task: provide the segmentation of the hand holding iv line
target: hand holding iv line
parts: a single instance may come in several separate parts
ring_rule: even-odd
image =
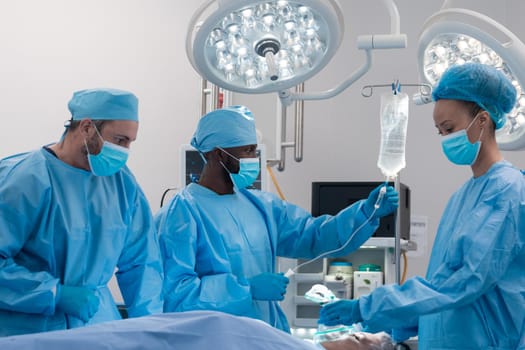
[[[383,216],[395,210],[398,204],[398,195],[394,188],[387,183],[383,183],[371,192],[363,205],[363,210],[367,218],[349,237],[343,245],[336,249],[325,252],[314,258],[298,265],[292,269],[290,268],[285,274],[286,277],[290,277],[301,267],[317,260],[336,253],[346,248],[358,232],[374,218]],[[365,207],[373,208],[371,212],[368,212],[369,209],[365,209]]]
[[[368,219],[355,230],[341,247],[324,253],[293,268],[288,270],[285,274],[286,277],[290,277],[301,267],[319,259],[338,252],[342,250],[351,242],[353,238],[376,214],[380,217],[388,214],[396,209],[398,204],[398,199],[397,192],[391,187],[387,187],[390,178],[395,178],[400,170],[406,166],[405,155],[406,136],[408,117],[408,94],[400,92],[400,85],[397,81],[392,87],[392,92],[381,95],[381,142],[379,156],[377,164],[379,168],[386,177],[385,183],[371,192],[363,208],[366,214],[368,214]],[[395,192],[395,197],[390,193],[384,210],[380,210],[382,201],[387,193],[387,189],[392,189],[388,192]],[[377,196],[375,203],[372,199]],[[374,209],[370,212],[372,204]]]

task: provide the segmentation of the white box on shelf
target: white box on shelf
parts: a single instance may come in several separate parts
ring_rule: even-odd
[[[358,298],[361,296],[368,294],[378,287],[383,285],[383,271],[355,271],[354,274],[353,285],[354,283],[354,293],[353,297]]]

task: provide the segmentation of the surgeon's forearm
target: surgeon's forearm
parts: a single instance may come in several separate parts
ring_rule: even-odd
[[[55,309],[56,287],[59,280],[48,273],[43,271],[39,272],[33,272],[21,266],[14,263],[12,259],[0,259],[0,291],[0,309],[35,314],[52,315]]]

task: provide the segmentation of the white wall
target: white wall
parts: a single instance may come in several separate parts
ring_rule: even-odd
[[[163,188],[177,186],[178,145],[189,141],[200,112],[198,90],[201,82],[186,57],[184,46],[187,24],[198,3],[190,1],[152,0],[92,0],[88,1],[70,0],[21,0],[17,1],[0,1],[0,114],[2,122],[0,129],[0,157],[34,148],[57,140],[63,132],[62,123],[70,117],[66,104],[75,90],[96,87],[113,87],[133,91],[139,98],[140,129],[137,141],[133,144],[129,163],[151,202],[154,209],[158,208]]]
[[[100,86],[113,87],[131,90],[139,96],[141,123],[138,140],[133,146],[129,163],[150,200],[154,211],[158,210],[161,194],[165,188],[178,186],[178,146],[190,140],[199,112],[199,78],[187,61],[184,45],[187,24],[191,15],[202,1],[150,0],[24,0],[10,1],[2,0],[0,7],[0,157],[32,149],[57,140],[63,131],[62,124],[68,119],[67,102],[75,90]],[[379,143],[379,94],[386,91],[376,90],[373,97],[366,99],[359,94],[364,84],[390,83],[397,78],[402,83],[418,83],[416,60],[417,38],[425,19],[441,7],[442,0],[398,0],[402,32],[408,35],[408,49],[375,52],[372,69],[367,75],[339,96],[327,101],[307,102],[305,122],[305,155],[303,163],[294,163],[289,152],[285,172],[275,174],[288,200],[310,209],[311,181],[356,180],[382,181],[382,176],[376,165]],[[406,157],[408,166],[401,172],[401,180],[412,188],[412,213],[429,217],[430,244],[444,205],[450,194],[470,176],[469,169],[452,166],[441,154],[439,140],[431,119],[432,105],[417,107],[411,104]],[[363,53],[355,50],[357,34],[386,33],[389,29],[389,20],[380,0],[340,0],[345,13],[346,29],[344,43],[330,65],[307,83],[306,90],[311,91],[330,88],[363,63]],[[247,103],[254,111],[269,148],[273,150],[275,110],[274,96],[235,95],[235,101]],[[470,1],[470,6],[485,6],[487,12],[498,19],[507,21],[516,34],[525,40],[525,34],[519,21],[525,5],[518,0],[498,1]],[[425,273],[427,258],[410,260],[409,275]],[[504,156],[518,166],[525,168],[523,152],[508,153]]]

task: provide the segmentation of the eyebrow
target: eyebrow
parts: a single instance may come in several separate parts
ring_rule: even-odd
[[[453,122],[450,120],[445,120],[440,123],[438,124],[435,124],[436,127],[441,127],[446,123]]]
[[[132,141],[130,137],[126,135],[122,134],[118,134],[118,133],[113,136],[113,137],[117,138],[121,138],[126,140],[127,141]]]

